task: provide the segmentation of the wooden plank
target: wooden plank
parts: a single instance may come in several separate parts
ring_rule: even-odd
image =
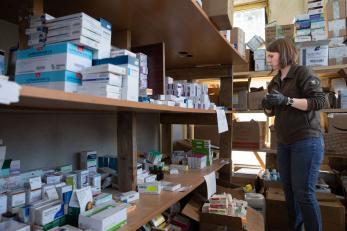
[[[231,65],[220,65],[216,66],[198,67],[187,68],[175,69],[167,70],[167,75],[174,78],[176,80],[185,80],[200,79],[219,78],[226,77],[230,77],[232,74],[232,70]]]
[[[14,109],[32,108],[37,109],[71,110],[78,111],[82,110],[99,111],[125,111],[148,112],[154,112],[161,113],[159,112],[178,113],[198,113],[199,115],[208,114],[215,114],[215,110],[189,109],[185,108],[151,104],[123,100],[119,100],[73,93],[68,93],[61,91],[47,89],[27,86],[22,86],[19,102],[8,106],[2,106],[3,108]]]
[[[214,112],[214,114],[203,114],[205,115],[195,113],[193,114],[182,113],[178,114],[174,114],[162,113],[161,115],[160,122],[163,124],[184,124],[205,125],[213,125],[217,124],[217,116]],[[227,120],[230,125],[232,118],[228,115],[232,115],[232,113],[227,113]]]
[[[76,0],[72,1],[68,0],[55,1],[45,0],[45,8],[47,12],[55,16],[61,16],[78,12],[84,12],[96,18],[102,17],[111,22],[114,31],[127,29],[131,31],[132,35],[132,43],[131,47],[136,47],[161,42],[165,42],[167,67],[171,69],[182,67],[191,67],[197,65],[224,64],[245,64],[245,60],[218,31],[202,8],[195,1],[187,0],[153,0],[149,1],[127,0],[103,0],[101,5],[98,0]],[[6,3],[12,5],[21,0],[5,0]],[[182,57],[179,52],[188,52],[189,57]],[[10,16],[7,12],[3,17]]]
[[[220,148],[220,154],[219,152],[220,158],[224,158],[228,160],[231,163],[229,164],[224,166],[220,171],[220,179],[224,180],[228,182],[231,180],[232,172],[232,157],[231,159],[232,151],[232,126],[228,125],[229,131],[219,134],[220,140],[219,144]]]
[[[136,114],[133,112],[119,112],[117,115],[117,139],[118,161],[118,170],[119,168],[118,176],[118,180],[119,190],[123,192],[131,191],[132,190],[136,190],[137,183],[136,178],[137,149],[136,134]]]
[[[256,152],[253,152],[256,158],[262,169],[265,169],[266,167],[264,162],[261,158],[258,152],[254,151]]]
[[[161,135],[162,143],[161,141],[162,147],[162,153],[167,154],[170,156],[171,156],[172,150],[172,125],[170,124],[162,124],[161,127]]]
[[[182,192],[172,192],[164,191],[159,195],[150,195],[142,194],[139,200],[135,202],[137,208],[132,212],[128,214],[127,224],[119,230],[132,230],[130,231],[136,230],[159,214],[163,212],[171,206],[179,201],[193,191],[199,186],[204,183],[204,176],[214,171],[218,171],[224,165],[220,163],[220,160],[217,161],[214,161],[213,165],[202,169],[198,169],[190,170],[186,172],[181,172],[177,175],[171,175],[165,174],[164,180],[176,183],[186,186],[190,185],[192,186],[188,191]],[[112,193],[116,193],[111,189],[108,189],[104,192]]]
[[[233,88],[233,78],[232,76],[230,77],[221,79],[220,92],[220,96],[219,101],[221,105],[227,107],[228,109],[232,109],[233,104],[232,106]]]
[[[165,94],[164,87],[166,74],[165,73],[165,44],[163,43],[158,43],[156,44],[149,45],[138,47],[132,48],[133,53],[134,52],[140,52],[146,54],[148,57],[148,68],[149,72],[148,73],[148,88],[153,89],[153,95],[156,95]]]
[[[129,30],[120,30],[116,31],[112,31],[112,45],[113,45],[119,48],[126,49],[130,50],[131,48],[131,31]]]

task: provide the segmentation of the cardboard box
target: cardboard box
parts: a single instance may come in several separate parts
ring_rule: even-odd
[[[232,101],[233,108],[239,110],[247,110],[247,96],[249,84],[248,82],[235,82],[234,85]]]
[[[281,230],[285,231],[290,230],[286,227],[288,227],[288,216],[283,190],[279,188],[270,188],[266,194],[266,222],[267,230],[273,231],[277,230]],[[323,230],[345,231],[345,209],[341,202],[335,199],[333,202],[329,199],[324,201],[319,201],[321,212],[322,218]],[[320,200],[320,198],[317,199]]]
[[[23,74],[38,73],[52,71],[62,71],[81,72],[84,68],[92,66],[92,50],[82,48],[74,44],[70,43],[60,43],[58,44],[47,45],[41,49],[32,48],[24,50],[17,51],[16,56],[16,76]]]
[[[265,60],[266,58],[266,49],[256,49],[258,50],[254,51],[254,60]]]
[[[334,65],[347,64],[347,46],[342,46],[338,47],[329,47],[329,65]]]
[[[257,149],[261,148],[264,146],[266,130],[265,125],[267,124],[264,122],[257,122],[253,120],[252,120],[248,122],[234,122],[233,125],[233,142],[232,144],[233,148]]]
[[[340,19],[329,21],[328,22],[328,36],[329,38],[334,37],[345,36],[347,35],[346,24],[346,18],[342,19]]]
[[[101,231],[111,230],[115,230],[123,226],[127,221],[127,208],[124,206],[118,206],[110,204],[111,205],[100,206],[79,215],[78,222],[80,228],[85,229],[91,229]]]
[[[262,104],[262,99],[266,96],[267,92],[267,90],[263,90],[261,91],[249,92],[247,96],[248,104],[248,109],[251,110],[256,110],[263,109]]]
[[[310,46],[305,46],[300,48],[300,65],[309,66],[327,66],[328,64],[328,45],[316,45],[318,46],[312,45],[308,45]]]
[[[269,43],[279,38],[293,38],[294,36],[294,26],[293,24],[289,24],[287,25],[283,25],[269,26],[265,28],[265,33],[266,43]]]
[[[202,7],[203,9],[210,18],[211,20],[216,26],[219,30],[224,30],[231,29],[233,25],[233,0],[221,0],[217,1],[211,0],[204,0],[203,3]]]
[[[31,86],[40,87],[56,90],[61,90],[67,92],[77,92],[77,88],[81,83],[81,76],[79,73],[67,71],[49,71],[51,72],[34,73],[22,74],[16,75],[15,80],[18,84]]]
[[[245,35],[244,31],[241,28],[235,27],[231,30],[230,41],[230,42],[234,48],[238,50],[242,56],[245,56],[245,51],[246,47],[245,42]]]
[[[332,20],[346,18],[346,1],[344,0],[329,0],[326,4],[326,14],[327,20],[331,21]]]

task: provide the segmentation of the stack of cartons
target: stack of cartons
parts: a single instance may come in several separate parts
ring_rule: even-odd
[[[122,84],[123,76],[126,76],[125,68],[118,66],[110,64],[105,64],[101,65],[93,66],[84,70],[82,74],[82,85],[78,89],[79,93],[95,95],[96,96],[111,98],[116,99],[121,99]]]
[[[293,24],[289,24],[287,25],[283,25],[267,26],[265,29],[265,39],[266,44],[268,44],[277,39],[282,38],[286,38],[293,39],[294,35],[294,26]]]
[[[29,28],[26,29],[25,33],[28,37],[28,46],[42,46],[46,41],[48,28],[44,24],[50,20],[54,19],[54,17],[47,14],[42,14],[44,15],[36,16],[31,16],[29,20]]]
[[[211,142],[210,140],[192,140],[192,154],[195,155],[202,155],[206,156],[206,166],[211,166],[212,164],[212,159]]]
[[[237,49],[242,56],[245,56],[245,47],[246,49],[245,42],[245,35],[244,31],[241,28],[235,27],[231,30],[230,38],[230,42],[235,49]]]
[[[139,70],[140,74],[139,85],[139,92],[140,96],[147,96],[147,92],[146,90],[148,87],[148,56],[142,53],[137,53],[136,55],[139,61]]]
[[[266,50],[264,49],[257,49],[256,51],[255,49],[254,55],[255,67],[255,71],[261,71],[270,70],[271,66],[270,68],[267,64],[266,57]]]

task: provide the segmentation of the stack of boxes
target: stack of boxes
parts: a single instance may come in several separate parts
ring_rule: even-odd
[[[206,157],[206,165],[204,166],[210,166],[212,165],[213,157],[211,149],[211,141],[209,140],[192,140],[192,156],[189,156],[188,154],[188,163],[189,161],[189,157],[194,157],[201,158],[201,157],[197,155],[201,155],[204,157]]]
[[[337,0],[333,1],[331,0],[327,2],[326,8],[328,23],[328,34],[330,42],[329,45],[329,65],[347,64],[347,47],[344,43],[346,39],[347,34],[346,21],[347,14],[346,9],[346,0]]]
[[[77,92],[77,86],[81,84],[81,76],[80,72],[85,68],[92,66],[92,51],[78,46],[72,43],[60,43],[58,44],[51,44],[39,49],[33,48],[18,51],[16,57],[17,57],[16,66],[16,74],[15,79],[18,84],[28,85],[70,92]]]
[[[121,95],[121,99],[125,100],[134,101],[138,101],[139,95],[139,60],[137,59],[135,53],[134,55],[124,51],[117,54],[117,56],[110,58],[94,60],[93,63],[94,65],[111,64],[119,66],[125,68],[125,75],[123,75],[122,82]]]
[[[139,61],[139,70],[140,74],[139,85],[139,95],[145,97],[147,96],[148,80],[148,56],[142,53],[137,53],[136,55]]]
[[[241,28],[235,27],[231,30],[230,38],[230,42],[235,49],[239,51],[239,53],[243,56],[245,56],[245,48],[246,50],[245,41],[245,35],[244,31]]]
[[[271,67],[267,65],[266,54],[266,50],[264,49],[257,49],[256,51],[255,49],[254,55],[255,67],[255,71],[262,71],[271,70]]]
[[[78,87],[78,92],[84,94],[89,94],[104,97],[116,99],[121,99],[122,85],[122,81],[124,76],[126,75],[125,68],[118,66],[110,64],[102,64],[104,65],[99,65],[84,69],[82,76],[82,85]]]
[[[295,21],[296,32],[295,37],[295,42],[303,42],[312,41],[311,32],[311,23],[310,18],[308,14],[304,14],[302,15],[296,16]]]
[[[267,26],[265,29],[265,40],[266,44],[268,44],[277,39],[282,38],[286,38],[293,39],[294,35],[294,26],[293,24],[289,24],[287,25],[283,25]]]
[[[36,16],[31,16],[29,20],[29,28],[26,29],[25,33],[28,37],[28,45],[29,47],[34,46],[42,46],[46,42],[47,34],[47,28],[44,24],[50,20],[54,19],[54,17],[47,14],[42,14],[44,15]]]

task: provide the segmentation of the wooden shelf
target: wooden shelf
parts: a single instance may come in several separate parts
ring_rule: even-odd
[[[136,102],[99,97],[65,92],[61,91],[47,89],[27,86],[22,86],[19,102],[8,106],[2,106],[2,108],[9,109],[32,109],[53,110],[94,111],[132,111],[137,112],[182,113],[216,114],[215,110],[192,109],[145,103]]]
[[[113,32],[117,32],[127,30],[131,31],[131,47],[135,47],[164,42],[166,53],[166,68],[171,68],[192,67],[198,65],[225,64],[245,64],[246,60],[231,45],[219,32],[199,5],[193,0],[156,0],[148,1],[126,0],[105,0],[101,2],[94,0],[71,0],[51,1],[46,0],[44,3],[44,11],[56,17],[80,12],[84,12],[96,18],[102,17],[111,22],[113,28]],[[0,18],[16,23],[18,19],[18,11],[23,3],[21,0],[6,0],[2,2],[2,7],[7,10],[2,12]],[[186,52],[193,57],[183,57],[178,52]]]
[[[188,191],[184,192],[172,192],[164,191],[159,195],[151,195],[141,194],[139,199],[136,203],[136,209],[130,213],[128,215],[127,225],[126,225],[119,230],[136,230],[148,222],[157,215],[163,212],[171,206],[179,201],[194,190],[200,185],[204,182],[204,176],[214,171],[218,171],[224,166],[225,162],[221,164],[221,159],[214,162],[212,166],[202,169],[190,170],[186,172],[181,172],[177,175],[171,175],[165,174],[164,180],[176,183],[180,183],[182,186],[186,186],[190,185],[192,186]],[[112,190],[106,190],[106,192],[112,193]]]
[[[273,153],[277,153],[277,150],[268,148],[253,149],[251,148],[232,148],[232,151],[238,151],[253,152],[260,152]]]
[[[264,113],[264,110],[259,110],[261,109],[257,110],[235,110],[231,111],[234,113]]]
[[[347,69],[347,65],[345,64],[343,65],[325,66],[317,67],[313,67],[312,70],[316,73],[322,78],[328,78],[335,77],[339,77],[339,72],[345,69]],[[252,71],[254,72],[237,72],[233,73],[233,75],[235,79],[249,78],[258,78],[271,77],[275,74],[270,75],[270,72],[272,71],[262,71],[256,72]]]
[[[343,108],[345,109],[325,109],[321,110],[321,112],[328,113],[347,113],[347,108]]]

